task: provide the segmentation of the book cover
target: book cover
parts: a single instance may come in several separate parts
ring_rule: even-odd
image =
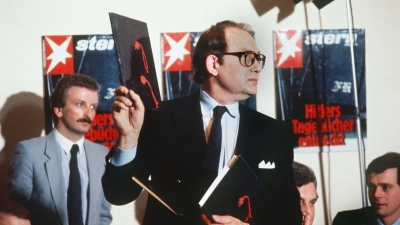
[[[42,36],[42,44],[44,95],[46,134],[50,133],[54,128],[52,117],[50,102],[50,96],[53,91],[58,80],[64,76],[68,76],[75,73],[83,74],[92,77],[100,85],[99,100],[99,104],[96,110],[96,115],[92,123],[90,130],[85,134],[85,138],[94,142],[104,145],[110,149],[115,143],[118,133],[113,120],[111,110],[115,95],[115,88],[121,85],[118,78],[119,71],[118,66],[117,59],[114,48],[114,40],[112,34],[93,34],[89,35],[50,35]]]
[[[147,25],[146,23],[126,17],[113,13],[109,13],[112,31],[115,43],[115,49],[118,61],[120,73],[120,78],[123,85],[128,88],[139,94],[145,107],[150,108],[158,108],[159,102],[161,101],[157,78]]]
[[[242,157],[235,155],[232,159],[219,174],[208,190],[200,201],[199,206],[208,217],[211,215],[230,215],[243,221],[252,224],[268,224],[268,220],[265,213],[269,211],[269,201],[272,197]]]

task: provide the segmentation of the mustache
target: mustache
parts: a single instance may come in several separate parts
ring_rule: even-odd
[[[85,117],[78,119],[77,122],[82,122],[90,124],[92,124],[92,120],[88,117]]]

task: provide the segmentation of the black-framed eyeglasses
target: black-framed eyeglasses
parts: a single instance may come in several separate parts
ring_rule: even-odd
[[[260,64],[262,69],[264,68],[266,56],[260,53],[261,54],[258,54],[253,51],[245,51],[243,52],[230,52],[220,53],[220,55],[233,55],[238,57],[241,64],[242,65],[246,67],[249,67],[253,65],[256,59]]]

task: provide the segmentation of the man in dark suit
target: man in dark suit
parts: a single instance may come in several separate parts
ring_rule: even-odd
[[[95,115],[98,102],[99,85],[89,76],[76,74],[63,77],[58,81],[50,99],[56,126],[54,130],[46,136],[20,142],[16,146],[9,169],[8,184],[9,198],[27,207],[33,214],[32,225],[76,225],[80,224],[95,225],[109,225],[112,218],[110,212],[111,205],[105,198],[102,190],[101,179],[104,172],[104,158],[109,151],[105,147],[84,139],[84,134],[89,130]]]
[[[340,212],[336,215],[333,221],[333,225],[346,225],[350,224],[353,225],[400,225],[400,178],[399,174],[400,168],[400,153],[389,152],[373,160],[369,165],[366,171],[369,200],[371,205],[372,206],[359,209]]]
[[[146,180],[150,175],[152,180],[171,190],[183,203],[190,222],[180,217],[176,216],[154,198],[149,196],[143,224],[202,224],[198,203],[217,174],[235,153],[242,156],[271,194],[270,209],[265,213],[267,220],[264,224],[294,225],[301,224],[301,213],[299,203],[299,194],[294,183],[292,166],[293,154],[288,128],[278,121],[249,108],[242,106],[238,102],[256,94],[259,75],[265,63],[265,56],[260,53],[248,25],[229,21],[222,21],[203,32],[197,43],[193,56],[194,78],[197,83],[202,84],[200,91],[192,95],[161,103],[158,111],[145,109],[138,95],[124,87],[116,88],[117,97],[113,106],[113,115],[120,134],[116,147],[108,156],[106,170],[102,182],[106,197],[112,204],[126,204],[137,198],[142,189],[131,180],[132,175]],[[238,219],[228,215],[213,215],[211,219],[217,224],[245,224]],[[218,106],[225,106],[222,117],[212,112]],[[220,135],[212,135],[215,126],[221,126]],[[250,220],[250,224],[260,224]]]

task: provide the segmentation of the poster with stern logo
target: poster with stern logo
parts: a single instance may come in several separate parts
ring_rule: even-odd
[[[197,42],[202,32],[167,32],[165,33],[161,33],[161,50],[163,95],[163,99],[167,100],[189,95],[199,90],[200,86],[191,78],[194,73],[192,66],[192,56]],[[256,110],[256,96],[254,95],[247,99],[240,102],[242,104]]]
[[[161,52],[163,92],[163,99],[172,99],[191,94],[199,89],[200,86],[191,79],[191,75],[193,74],[192,63],[192,52],[193,52],[198,39],[201,33],[199,32],[169,32],[161,34]]]
[[[118,134],[111,113],[111,109],[115,96],[114,92],[116,87],[120,86],[118,64],[114,47],[114,42],[112,34],[106,34],[102,35],[70,35],[42,36],[43,60],[43,75],[45,103],[46,129],[46,135],[54,128],[51,111],[49,97],[59,79],[64,76],[69,76],[75,73],[84,74],[93,78],[100,84],[99,103],[91,129],[85,134],[85,138],[103,145],[109,148],[115,143]]]
[[[366,114],[365,54],[365,29],[354,29],[354,56],[356,76],[356,85],[354,85],[351,59],[350,38],[348,30],[342,29],[335,30],[278,30],[273,32],[274,38],[274,50],[276,97],[276,117],[284,121],[291,127],[295,152],[349,151],[356,151],[358,147],[355,106],[354,88],[357,88],[361,127],[361,134],[364,145],[367,137],[366,124],[367,119]]]

